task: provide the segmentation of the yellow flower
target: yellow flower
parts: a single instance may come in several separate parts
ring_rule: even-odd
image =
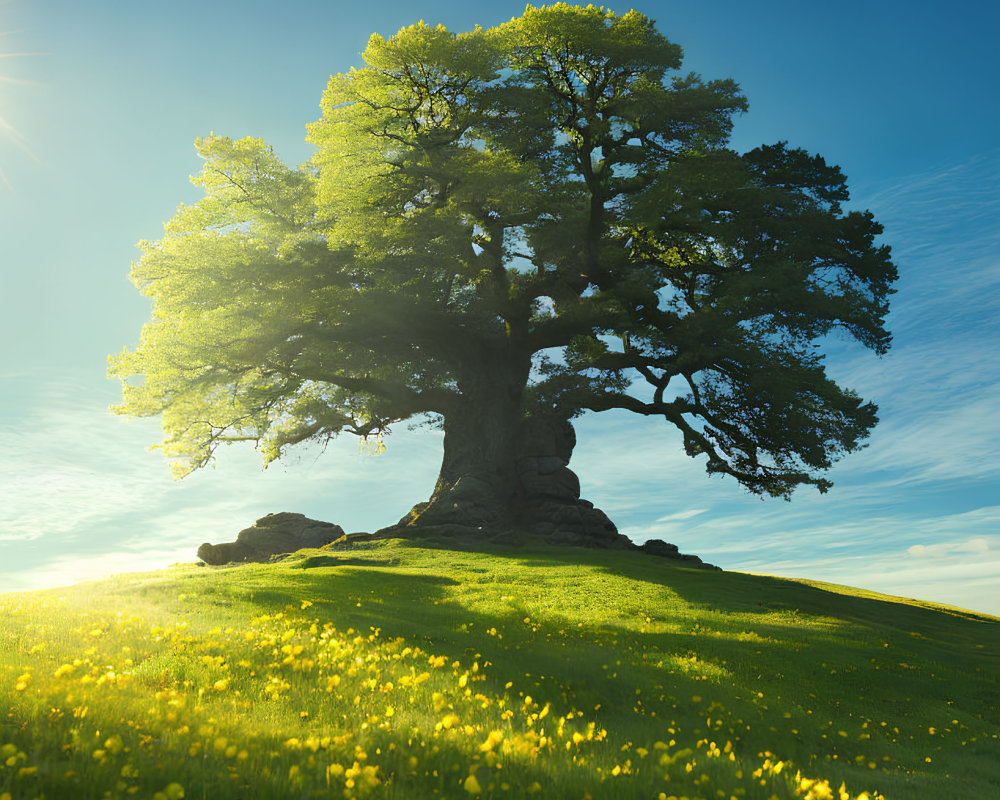
[[[471,794],[477,794],[481,793],[482,789],[475,776],[476,775],[469,775],[466,779],[463,785],[465,791]]]
[[[833,791],[826,780],[817,782],[813,787],[809,796],[812,800],[834,800]]]
[[[503,739],[503,733],[499,730],[492,730],[485,741],[479,747],[480,751],[485,752],[491,752]]]
[[[181,800],[185,795],[184,788],[178,783],[175,782],[171,783],[165,788],[164,793],[168,800]]]
[[[437,725],[446,729],[450,729],[460,721],[458,716],[453,713],[449,713],[442,718],[442,719]]]
[[[214,682],[213,687],[214,690],[219,692],[223,691],[227,688],[229,683],[229,679],[221,679]]]

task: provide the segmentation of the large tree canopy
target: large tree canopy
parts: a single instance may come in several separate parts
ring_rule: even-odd
[[[333,77],[322,99],[322,118],[307,128],[316,155],[300,169],[286,168],[262,140],[199,139],[204,199],[179,210],[158,242],[146,242],[131,277],[154,304],[137,348],[112,359],[111,371],[123,380],[122,414],[163,416],[164,448],[182,473],[208,464],[220,443],[252,439],[268,462],[295,443],[347,434],[378,436],[400,421],[428,414],[445,428],[445,456],[433,498],[413,511],[409,524],[455,522],[496,527],[518,521],[544,490],[527,486],[523,471],[553,471],[537,461],[554,453],[531,445],[582,412],[621,409],[661,418],[680,429],[688,455],[704,457],[708,472],[729,474],[752,492],[786,497],[799,484],[830,487],[824,473],[837,458],[860,447],[876,421],[876,408],[826,376],[820,343],[836,329],[881,355],[890,345],[884,322],[895,269],[871,213],[843,210],[849,195],[840,169],[783,142],[740,154],[727,147],[733,116],[747,107],[736,83],[680,73],[681,53],[644,15],[559,5],[533,9],[503,25],[459,34],[420,23],[387,40],[374,34],[364,53],[366,67]],[[556,457],[568,460],[573,438],[564,436]]]

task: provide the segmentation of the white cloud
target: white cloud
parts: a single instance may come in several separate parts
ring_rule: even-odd
[[[709,508],[697,508],[673,513],[657,518],[656,522],[661,523],[686,520],[707,512]]]
[[[984,537],[976,537],[966,541],[950,542],[941,542],[928,545],[916,544],[907,548],[907,554],[912,557],[919,558],[931,558],[936,559],[949,555],[959,553],[969,553],[979,556],[985,556],[991,549],[989,541]]]

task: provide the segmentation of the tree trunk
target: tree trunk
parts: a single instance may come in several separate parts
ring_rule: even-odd
[[[406,535],[425,533],[471,534],[491,538],[527,535],[544,541],[605,547],[632,547],[630,540],[619,534],[610,519],[590,502],[580,499],[579,479],[568,467],[576,437],[570,421],[553,416],[526,416],[522,402],[524,381],[510,371],[495,370],[463,383],[463,403],[444,419],[444,460],[430,501],[417,505],[390,530]]]
[[[497,368],[467,377],[460,383],[462,401],[444,419],[444,451],[441,469],[430,500],[415,507],[399,524],[411,527],[459,525],[475,529],[495,529],[508,527],[512,521],[511,512],[518,490],[515,467],[517,426],[521,416],[522,395],[527,371]]]

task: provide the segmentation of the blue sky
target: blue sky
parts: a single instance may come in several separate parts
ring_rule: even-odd
[[[442,450],[439,435],[398,428],[384,456],[359,455],[355,441],[337,442],[325,452],[306,449],[263,472],[253,449],[230,449],[213,468],[174,483],[165,460],[145,448],[160,439],[156,420],[122,420],[107,413],[119,389],[105,378],[106,355],[135,344],[150,307],[126,279],[136,240],[157,238],[179,203],[198,200],[188,176],[200,170],[192,140],[209,133],[262,136],[291,164],[308,158],[303,126],[319,116],[318,102],[329,75],[359,64],[370,33],[389,35],[420,18],[460,31],[522,14],[524,3],[390,2],[183,0],[157,5],[118,0],[0,0],[0,415],[0,591],[56,585],[94,576],[191,560],[201,541],[224,541],[268,511],[298,511],[360,531],[391,523],[431,491]],[[619,414],[581,418],[574,460],[585,493],[633,539],[663,538],[726,568],[828,580],[1000,614],[1000,286],[1000,123],[995,85],[1000,66],[994,43],[1000,12],[988,3],[848,2],[650,2],[635,5],[685,50],[685,69],[741,82],[751,110],[738,120],[733,143],[740,150],[783,139],[821,154],[848,174],[854,207],[871,209],[884,226],[901,273],[891,319],[897,345],[883,360],[831,341],[830,372],[881,406],[882,421],[866,449],[836,466],[829,495],[799,492],[790,503],[750,497],[734,482],[706,476],[700,464],[682,455],[678,436],[664,425]]]

